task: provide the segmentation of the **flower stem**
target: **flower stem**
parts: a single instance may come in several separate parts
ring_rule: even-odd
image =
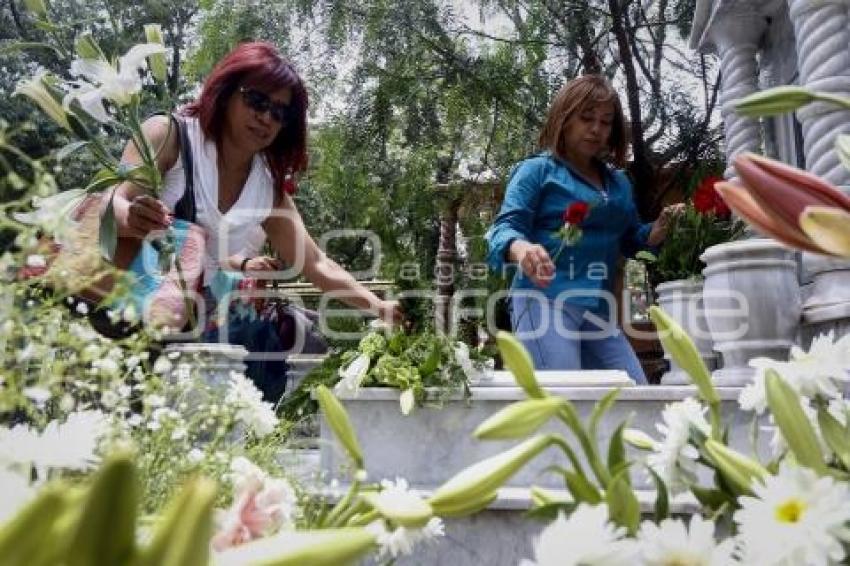
[[[596,447],[587,434],[577,417],[574,410],[565,406],[558,411],[558,416],[575,435],[579,441],[586,456],[587,460],[597,479],[602,487],[606,489],[610,481],[610,476],[607,469],[602,465]]]
[[[360,482],[355,478],[346,494],[334,507],[321,526],[326,528],[335,526],[339,517],[346,509],[348,507],[359,490]]]

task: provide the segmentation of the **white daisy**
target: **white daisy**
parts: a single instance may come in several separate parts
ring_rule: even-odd
[[[433,542],[436,538],[444,536],[444,526],[442,520],[438,517],[433,517],[421,528],[411,528],[399,526],[392,530],[387,527],[387,523],[383,519],[374,521],[364,528],[376,537],[379,548],[378,559],[390,556],[394,559],[400,556],[411,554],[415,546],[421,542]]]
[[[262,399],[262,394],[256,387],[245,375],[238,372],[231,372],[229,383],[230,387],[224,401],[236,409],[236,418],[245,424],[259,436],[265,436],[273,432],[278,424],[278,419],[271,404]]]
[[[839,382],[850,382],[850,335],[845,336],[834,342],[834,335],[832,331],[814,338],[808,353],[797,346],[792,347],[788,362],[774,360],[767,358],[754,358],[749,365],[757,369],[754,381],[743,388],[739,398],[739,403],[742,409],[763,413],[767,406],[765,384],[765,373],[767,369],[774,369],[796,392],[806,397],[814,397],[820,395],[832,398],[840,397],[842,393]]]
[[[829,477],[818,477],[814,471],[785,462],[780,466],[779,475],[766,477],[763,484],[756,482],[752,485],[755,497],[743,496],[739,498],[740,508],[733,517],[738,526],[741,563],[765,565],[830,564],[840,562],[845,556],[844,542],[850,541],[850,530],[845,526],[850,519],[850,490],[846,484],[838,483]]]
[[[713,521],[707,520],[698,515],[693,515],[690,520],[689,528],[681,519],[666,519],[657,525],[649,520],[642,523],[637,539],[640,547],[643,566],[725,566],[736,563],[731,556],[736,546],[733,539],[728,539],[718,544],[715,539],[715,525]]]
[[[521,566],[599,566],[634,565],[638,550],[633,540],[624,539],[625,529],[614,525],[608,521],[607,507],[603,505],[593,506],[581,503],[568,519],[560,515],[542,531],[534,545],[535,561],[523,560]]]
[[[656,428],[664,436],[663,440],[655,443],[652,454],[648,456],[647,463],[661,478],[673,494],[688,490],[688,485],[696,481],[696,473],[698,450],[689,443],[690,431],[692,426],[706,435],[710,435],[710,426],[705,417],[706,408],[691,397],[680,402],[668,404],[662,412],[663,423],[657,423]]]

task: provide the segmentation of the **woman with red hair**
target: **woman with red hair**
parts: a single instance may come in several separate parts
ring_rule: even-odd
[[[158,164],[165,182],[161,200],[145,194],[140,188],[128,182],[117,187],[113,204],[120,237],[144,238],[150,231],[168,228],[175,211],[179,216],[187,204],[186,196],[191,196],[191,220],[206,230],[207,243],[203,262],[204,284],[210,286],[219,270],[237,266],[242,272],[270,268],[266,259],[250,257],[246,246],[261,230],[282,260],[317,286],[355,307],[366,310],[386,320],[396,322],[402,317],[397,302],[382,300],[354,280],[350,274],[325,255],[309,235],[292,198],[295,188],[295,176],[306,169],[307,111],[308,97],[303,82],[292,65],[269,43],[257,42],[240,44],[218,63],[206,80],[199,97],[177,114],[178,128],[168,116],[154,116],[144,123],[143,130],[158,155]],[[131,143],[126,146],[122,160],[129,164],[141,162],[137,148]],[[249,366],[249,372],[256,381],[260,376]],[[214,296],[206,287],[204,297],[209,300]]]

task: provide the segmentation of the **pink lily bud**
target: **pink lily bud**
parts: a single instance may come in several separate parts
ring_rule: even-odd
[[[760,232],[794,248],[821,254],[842,255],[834,244],[827,245],[823,240],[825,232],[818,224],[818,231],[813,231],[808,225],[802,226],[801,221],[809,207],[830,208],[850,214],[850,198],[829,183],[817,176],[774,160],[750,153],[745,153],[735,157],[734,166],[740,177],[736,182],[718,183],[717,189],[732,209]]]
[[[850,199],[831,184],[817,176],[786,164],[751,153],[744,153],[735,158],[734,165],[737,172],[755,200],[767,210],[779,215],[784,221],[798,225],[800,215],[807,206],[832,206],[850,210]]]

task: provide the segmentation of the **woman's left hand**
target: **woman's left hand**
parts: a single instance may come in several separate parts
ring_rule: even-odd
[[[686,204],[682,203],[666,206],[661,212],[659,216],[653,225],[647,241],[650,246],[656,246],[662,243],[666,237],[670,222],[674,217],[684,212]]]
[[[381,300],[378,306],[378,316],[382,321],[393,326],[397,326],[402,324],[404,318],[404,314],[398,301]]]

